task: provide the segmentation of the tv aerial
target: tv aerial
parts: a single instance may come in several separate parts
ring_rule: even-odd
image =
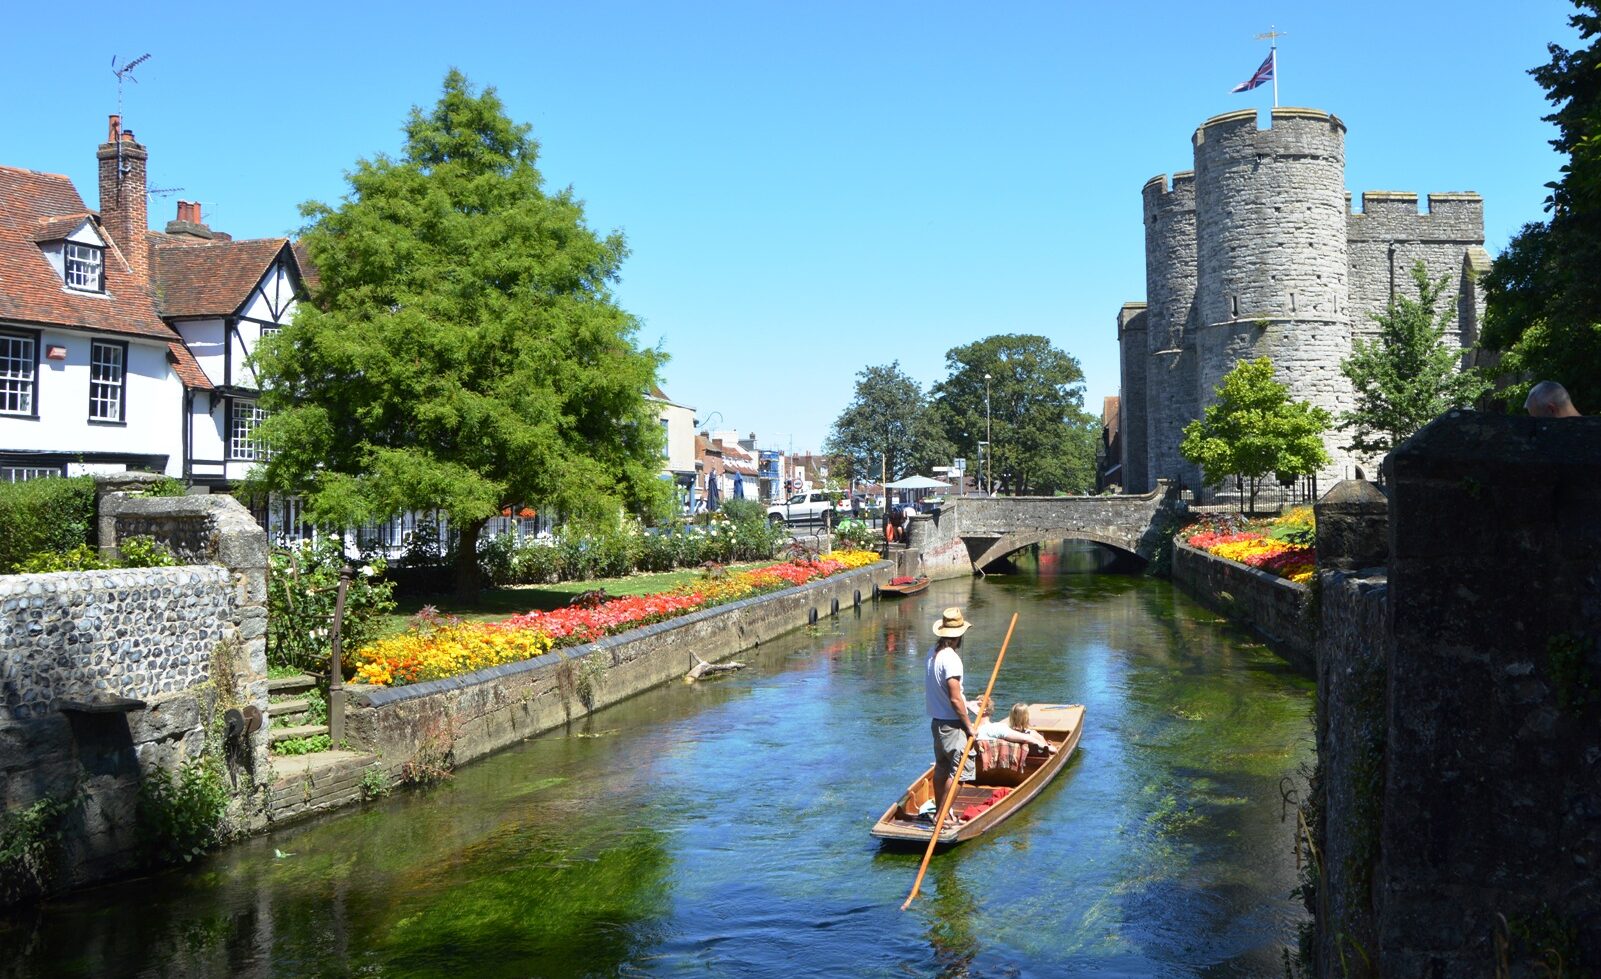
[[[122,115],[123,105],[123,79],[137,83],[138,79],[132,75],[134,69],[152,57],[149,52],[124,63],[120,68],[117,64],[118,58],[114,55],[111,62],[112,70],[117,79],[118,95],[118,115]]]

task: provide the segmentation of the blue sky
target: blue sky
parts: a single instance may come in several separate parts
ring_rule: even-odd
[[[201,200],[211,226],[243,238],[293,232],[301,200],[337,200],[356,158],[397,150],[408,107],[432,104],[449,66],[498,89],[512,117],[532,123],[549,184],[574,187],[597,230],[622,229],[633,248],[617,296],[641,321],[640,342],[666,349],[665,390],[717,426],[757,432],[766,445],[819,446],[863,366],[896,360],[925,386],[943,377],[945,350],[997,332],[1043,333],[1082,362],[1090,408],[1117,389],[1116,309],[1145,295],[1140,186],[1153,175],[1190,168],[1190,133],[1211,114],[1271,104],[1271,89],[1229,95],[1267,53],[1254,34],[1280,28],[1281,103],[1330,110],[1346,120],[1349,190],[1478,191],[1486,197],[1487,240],[1493,254],[1522,223],[1543,217],[1544,183],[1558,175],[1542,93],[1525,70],[1546,60],[1546,42],[1575,43],[1566,0],[1305,4],[852,2],[409,4],[171,4],[86,1],[67,9],[34,4],[10,11],[0,59],[0,163],[68,174],[94,207],[94,151],[117,100],[109,59],[153,53],[124,91],[125,122],[149,148],[152,185],[185,190],[151,202],[154,224],[165,224],[179,196]]]

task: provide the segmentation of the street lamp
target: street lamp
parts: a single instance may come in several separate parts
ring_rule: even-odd
[[[991,423],[991,374],[986,372],[984,376],[986,384],[986,447],[989,447],[992,440]],[[985,458],[986,468],[985,472],[986,484],[986,494],[992,496],[993,492],[992,467],[990,461],[993,452],[986,452]]]

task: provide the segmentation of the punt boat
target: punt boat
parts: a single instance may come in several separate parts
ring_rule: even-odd
[[[930,578],[926,575],[919,575],[915,577],[898,577],[879,587],[880,593],[890,595],[914,595],[923,591],[930,585]]]
[[[1080,738],[1085,710],[1083,705],[1031,704],[1030,726],[1058,748],[1055,754],[1029,754],[1020,781],[1010,785],[1011,779],[989,777],[992,784],[985,784],[986,774],[979,773],[979,782],[961,782],[951,812],[959,814],[972,807],[978,807],[977,815],[952,828],[949,815],[938,840],[941,847],[975,838],[1002,824],[1036,797],[1066,765]],[[931,836],[932,818],[917,815],[924,804],[933,798],[933,769],[931,765],[875,823],[871,835],[887,842],[926,846]],[[999,789],[1009,790],[997,799]]]

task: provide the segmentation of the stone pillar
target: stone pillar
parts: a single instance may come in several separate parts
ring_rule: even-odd
[[[1365,480],[1352,479],[1339,482],[1315,504],[1317,561],[1320,569],[1356,570],[1384,566],[1388,559],[1389,500],[1376,485]]]
[[[1385,976],[1478,977],[1497,973],[1497,936],[1510,930],[1512,974],[1536,974],[1531,965],[1555,950],[1568,965],[1601,961],[1601,517],[1601,418],[1537,419],[1454,411],[1437,419],[1392,452],[1386,462],[1391,498],[1389,585],[1390,645],[1383,819],[1376,884],[1379,971]]]

